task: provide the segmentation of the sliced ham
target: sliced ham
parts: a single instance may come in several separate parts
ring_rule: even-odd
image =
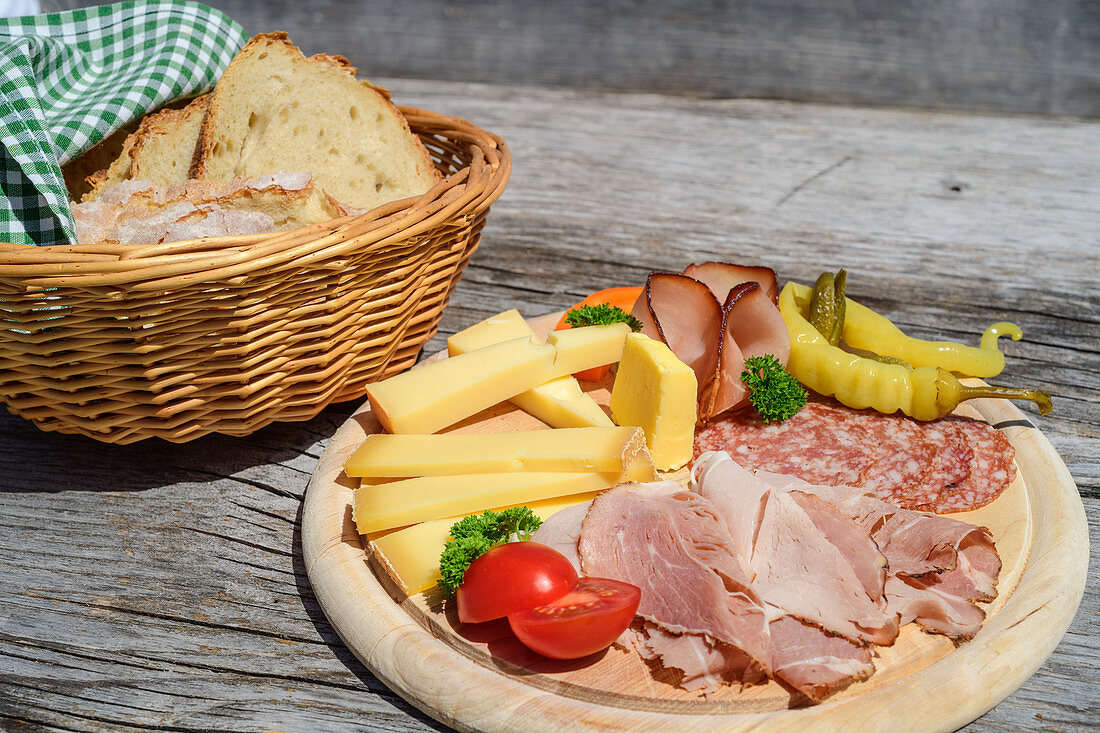
[[[695,489],[712,502],[740,538],[752,537],[751,569],[754,573],[753,586],[766,603],[788,614],[857,643],[891,645],[898,632],[897,617],[887,612],[883,590],[886,577],[886,560],[867,532],[824,500],[806,492],[762,486],[749,471],[743,470],[723,452],[701,456],[693,473]],[[750,515],[754,524],[749,532]]]
[[[891,577],[887,583],[886,590],[890,608],[900,614],[902,623],[916,622],[925,631],[947,636],[956,642],[971,639],[980,630],[985,618],[984,610],[953,592],[951,578],[955,573],[925,575],[919,578]]]
[[[557,550],[570,561],[579,576],[582,572],[577,545],[580,535],[583,521],[591,505],[590,501],[563,509],[548,517],[532,535],[533,540]]]
[[[773,303],[778,303],[778,292],[777,275],[773,269],[763,266],[744,266],[718,262],[705,262],[700,264],[692,264],[685,268],[683,274],[706,284],[720,302],[725,300],[727,294],[737,285],[748,282],[757,282]]]
[[[691,266],[682,274],[654,272],[648,276],[642,295],[636,302],[631,314],[642,323],[642,333],[666,343],[678,358],[694,370],[699,387],[699,418],[704,421],[747,404],[749,394],[740,379],[746,358],[771,354],[785,365],[789,356],[789,334],[776,305],[776,277],[770,268],[748,267],[710,262]]]
[[[784,616],[769,623],[773,654],[773,674],[783,682],[816,702],[856,681],[866,680],[875,670],[870,649],[843,638],[826,634],[816,627],[805,623],[791,616]]]
[[[653,623],[644,623],[630,632],[636,635],[633,646],[645,659],[655,661],[666,667],[679,670],[681,674],[679,685],[688,691],[711,692],[732,681],[747,685],[764,681],[766,677],[765,670],[743,651],[731,645],[719,642],[705,634],[687,632],[675,634]]]
[[[748,662],[725,681],[748,682],[759,678],[770,666],[770,646],[763,604],[750,585],[743,560],[733,555],[730,535],[706,499],[681,489],[678,484],[667,482],[663,484],[623,485],[597,496],[584,520],[578,547],[584,574],[617,579],[640,586],[642,593],[637,615],[675,637],[687,634],[704,635],[718,644],[728,645],[744,653]],[[669,647],[669,660],[662,655],[662,662],[671,667],[670,659],[682,659],[683,650],[679,644]]]
[[[789,334],[782,316],[772,300],[758,283],[753,281],[736,285],[727,293],[722,306],[722,337],[719,348],[719,363],[710,405],[703,411],[706,416],[714,416],[745,404],[748,398],[747,390],[740,378],[747,358],[773,355],[781,364],[786,365],[790,352]]]
[[[885,587],[888,613],[900,615],[902,625],[914,621],[926,631],[943,634],[957,640],[971,638],[981,626],[986,614],[974,603],[994,600],[1001,562],[988,529],[947,517],[892,506],[858,487],[814,485],[790,475],[742,469],[724,453],[703,453],[693,469],[693,479],[698,483],[705,473],[718,472],[724,481],[756,482],[751,495],[760,495],[765,487],[814,494],[823,499],[866,531],[888,560],[889,573]]]

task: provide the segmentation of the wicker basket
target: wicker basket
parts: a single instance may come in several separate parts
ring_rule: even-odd
[[[274,421],[306,420],[330,403],[362,396],[367,383],[408,368],[436,329],[447,301],[477,243],[491,203],[504,191],[512,163],[504,140],[462,120],[411,108],[401,108],[414,132],[421,137],[446,179],[421,197],[391,203],[370,212],[286,233],[213,238],[141,247],[104,245],[35,247],[0,243],[0,397],[10,410],[46,430],[83,434],[105,442],[130,443],[153,436],[180,443],[212,432],[244,436]]]

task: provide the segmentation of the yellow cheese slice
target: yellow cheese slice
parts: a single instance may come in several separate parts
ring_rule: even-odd
[[[531,337],[536,335],[517,309],[511,309],[490,317],[453,335],[447,339],[448,353],[452,357],[498,343],[526,336]]]
[[[560,377],[521,394],[511,398],[511,402],[524,411],[555,428],[604,427],[613,427],[614,423],[604,410],[587,394],[583,391],[574,377]]]
[[[510,401],[522,410],[555,428],[580,427],[610,427],[614,424],[602,408],[588,395],[584,393],[576,379],[570,376],[563,376],[512,397]],[[491,317],[448,338],[448,351],[452,357],[493,344],[525,336],[534,336],[533,331],[517,309],[511,309]]]
[[[451,526],[466,514],[429,521],[395,530],[368,534],[371,557],[408,596],[433,588],[440,578],[439,565],[440,555],[448,538]],[[553,514],[565,508],[590,500],[595,497],[595,492],[552,499],[527,504],[534,514],[545,520]],[[496,512],[507,507],[492,507]]]
[[[556,348],[555,368],[561,375],[572,374],[598,366],[615,363],[620,360],[627,334],[631,333],[630,327],[624,323],[617,323],[609,325],[575,328],[550,332],[546,343]]]
[[[402,374],[368,385],[367,390],[373,413],[385,429],[392,433],[432,433],[553,379],[618,360],[629,327],[621,323],[608,326],[592,326],[555,332],[544,345],[533,337],[524,337],[492,345],[440,361],[426,363]]]
[[[369,434],[345,464],[345,472],[352,477],[403,477],[456,475],[476,473],[535,472],[623,472],[638,459],[650,464],[644,433],[636,427],[597,427],[496,433],[424,435]]]
[[[660,471],[678,468],[691,460],[696,417],[697,381],[694,371],[678,359],[667,345],[640,334],[632,333],[627,337],[609,403],[613,418],[617,424],[641,427],[644,431],[654,466]]]
[[[372,485],[365,485],[355,491],[353,517],[360,532],[364,534],[436,519],[479,511],[489,507],[526,504],[553,498],[608,489],[622,482],[652,480],[652,468],[648,461],[641,461],[624,472],[545,472],[491,473],[420,477]]]
[[[445,360],[426,362],[418,367],[368,386],[367,391],[373,413],[385,429],[392,433],[433,433],[520,393],[558,376],[554,369],[555,349],[529,336],[496,344]]]

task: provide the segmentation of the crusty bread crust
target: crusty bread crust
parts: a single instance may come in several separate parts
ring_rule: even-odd
[[[210,95],[203,95],[193,100],[183,109],[165,109],[145,117],[135,134],[135,139],[130,153],[131,163],[130,178],[137,180],[150,180],[162,186],[185,182],[198,151],[199,132],[209,104]],[[178,164],[170,169],[163,165],[165,156]]]
[[[176,239],[292,230],[328,221],[343,215],[345,211],[304,173],[281,173],[249,179],[237,179],[225,185],[196,179],[172,186],[155,186],[149,182],[133,180],[104,190],[97,200],[72,207],[81,244],[153,244]],[[215,217],[217,225],[212,229],[210,217]]]
[[[356,69],[345,57],[320,54],[306,58],[283,31],[256,35],[232,61],[214,91],[200,132],[197,153],[190,177],[220,181],[277,170],[311,170],[319,185],[348,208],[371,208],[387,201],[422,193],[441,179],[426,148],[412,132],[385,89],[355,78]],[[272,140],[272,129],[287,125],[290,117],[301,127],[325,131],[324,125],[331,124],[330,133],[345,135],[340,146],[334,141],[308,137],[296,145]],[[316,83],[340,90],[348,106],[337,109],[319,102],[314,95]],[[385,135],[384,153],[366,154],[355,145],[371,135]],[[339,117],[347,114],[348,107],[368,109],[374,120]],[[261,84],[278,77],[282,93],[276,95],[259,88]],[[256,131],[252,129],[253,120],[259,120]],[[299,101],[308,114],[296,107]]]

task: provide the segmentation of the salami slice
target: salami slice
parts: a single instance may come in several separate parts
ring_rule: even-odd
[[[810,402],[793,417],[783,423],[771,424],[738,414],[722,418],[696,433],[695,456],[707,450],[726,450],[736,462],[745,467],[793,475],[812,483],[832,485],[860,485],[866,472],[885,456],[885,449],[877,444],[872,435],[861,423],[859,413],[818,402]]]
[[[826,402],[810,402],[795,416],[782,424],[769,424],[741,415],[728,416],[696,433],[695,456],[707,450],[725,450],[742,466],[795,476],[814,484],[861,486],[886,502],[908,509],[946,513],[974,510],[995,500],[1015,479],[1014,450],[1001,432],[980,421],[954,416],[924,423],[901,416],[854,410]]]
[[[958,482],[941,484],[937,486],[929,484],[925,487],[937,492],[935,498],[926,502],[923,508],[938,513],[967,511],[987,505],[1003,493],[1015,478],[1014,450],[1003,433],[982,422],[962,417],[949,417],[945,421],[955,433],[955,439],[958,444],[965,444],[971,449],[966,475]]]
[[[933,469],[937,456],[937,446],[928,439],[922,425],[901,415],[864,414],[866,426],[873,438],[886,454],[866,472],[860,485],[885,501],[898,504],[891,498],[897,496],[904,497],[919,488]]]

